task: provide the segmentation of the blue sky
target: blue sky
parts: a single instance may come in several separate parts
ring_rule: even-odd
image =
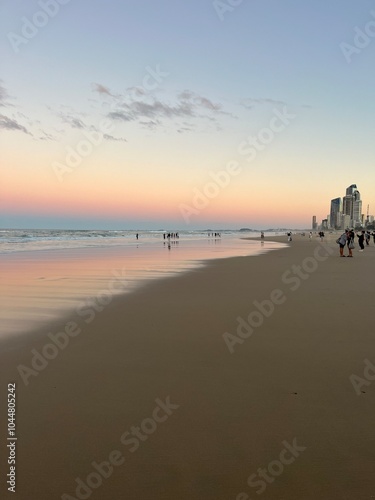
[[[226,226],[269,227],[275,225],[308,227],[312,214],[325,219],[331,198],[342,195],[347,186],[356,182],[364,200],[375,210],[374,137],[374,104],[375,6],[372,1],[332,0],[311,1],[283,0],[246,0],[134,1],[64,0],[67,4],[54,3],[56,12],[34,36],[19,43],[26,17],[32,24],[47,0],[4,1],[0,7],[0,42],[1,70],[0,117],[2,157],[2,226],[107,227],[160,226],[169,222],[184,227],[187,221],[181,216],[181,204],[192,207],[194,189],[202,190],[209,180],[209,172],[223,169],[228,161],[238,160],[243,167],[241,174],[189,219],[189,227]],[[98,131],[101,120],[110,118],[113,128],[78,167],[58,183],[52,165],[65,162],[67,148],[76,146],[85,131]],[[238,156],[238,144],[268,126],[277,109],[295,115],[294,120],[263,149],[251,165]],[[143,85],[151,71],[162,75],[152,90]],[[370,33],[360,48],[355,40],[356,27]],[[347,63],[341,44],[351,44],[355,50]]]

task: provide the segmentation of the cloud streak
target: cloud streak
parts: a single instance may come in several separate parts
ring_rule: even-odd
[[[7,130],[16,131],[20,131],[26,134],[31,135],[32,135],[26,128],[15,120],[4,115],[0,114],[0,129]]]
[[[120,137],[115,137],[109,134],[104,134],[103,137],[105,140],[119,142],[126,142],[128,141],[124,138]]]
[[[194,108],[191,104],[184,102],[173,105],[161,102],[160,100],[155,100],[150,103],[143,101],[135,101],[129,104],[122,104],[120,108],[117,111],[109,113],[110,118],[125,121],[133,121],[138,120],[141,118],[158,119],[167,118],[172,119],[178,117],[192,117],[196,116]]]
[[[124,95],[114,93],[110,88],[100,83],[95,82],[90,89],[104,99],[105,108],[101,98],[101,109],[100,113],[115,122],[126,124],[133,123],[144,129],[155,132],[171,125],[175,131],[179,134],[202,130],[220,131],[224,129],[220,119],[225,115],[233,119],[238,117],[224,109],[223,103],[214,101],[208,97],[188,89],[178,92],[168,100],[145,90],[141,87],[132,86],[127,88]],[[60,105],[60,109],[55,111],[48,106],[49,111],[72,129],[83,131],[81,132],[96,130],[94,123],[99,120],[99,116],[91,116],[77,111],[69,106]],[[31,126],[36,124],[21,115],[10,117],[1,114],[0,119],[0,128],[9,131],[19,131],[33,136],[24,120]],[[245,98],[236,103],[249,110],[256,106],[267,105],[285,105],[285,102],[269,98]],[[10,95],[0,79],[0,107],[12,106],[8,101]],[[48,130],[39,129],[35,136],[36,140],[59,140]],[[103,134],[104,140],[115,142],[127,142],[120,132],[117,137],[110,134]]]
[[[136,122],[143,127],[153,131],[165,125],[165,121],[174,121],[177,119],[184,119],[195,123],[195,129],[197,120],[208,120],[218,125],[218,119],[219,115],[224,114],[231,115],[223,110],[222,104],[214,102],[208,98],[189,90],[185,90],[177,94],[175,98],[172,102],[163,101],[152,95],[146,94],[143,90],[136,87],[129,87],[129,93],[123,98],[116,98],[112,109],[107,115],[110,119],[126,123],[131,122]],[[183,127],[175,123],[179,133],[190,131],[193,128]],[[105,94],[113,95],[107,88]],[[189,127],[193,124],[189,122]]]
[[[64,112],[60,111],[55,114],[61,119],[63,123],[68,124],[71,128],[76,129],[83,131],[89,131],[100,132],[95,125],[87,125],[81,118],[82,114],[75,111],[70,107],[68,112]],[[126,138],[120,137],[116,137],[112,135],[108,134],[103,134],[103,139],[109,141],[123,142],[127,142]],[[40,137],[41,140],[52,139],[52,136],[48,136],[45,132],[45,137]],[[63,106],[61,107],[68,108],[67,106]],[[52,113],[52,109],[49,108]]]
[[[81,129],[86,129],[86,126],[82,120],[77,116],[70,114],[59,113],[58,115],[62,120],[65,123],[69,124],[72,128]]]
[[[93,83],[92,85],[92,89],[93,91],[98,93],[101,95],[107,95],[113,97],[115,96],[110,92],[109,88],[101,84],[97,83]]]

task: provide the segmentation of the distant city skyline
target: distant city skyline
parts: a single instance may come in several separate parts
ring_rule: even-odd
[[[363,212],[363,206],[360,192],[356,184],[352,184],[347,187],[344,196],[331,199],[330,207],[330,211],[327,219],[323,220],[321,225],[331,229],[341,229],[363,227],[373,222],[374,217],[369,210],[369,206],[367,204],[366,213]]]
[[[373,1],[335,0],[331,2],[265,0],[261,2],[217,2],[197,0],[158,3],[148,0],[129,2],[90,0],[18,0],[5,0],[0,7],[0,130],[1,134],[0,219],[1,228],[130,229],[187,228],[310,228],[312,213],[320,220],[326,218],[329,199],[340,194],[340,185],[350,186],[354,176],[364,204],[375,207],[375,183],[372,99],[373,95],[375,37],[367,35],[369,23],[374,21]],[[362,30],[367,43],[358,44],[358,29]]]

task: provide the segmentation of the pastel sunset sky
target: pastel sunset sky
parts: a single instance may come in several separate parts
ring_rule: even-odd
[[[370,213],[375,214],[374,92],[375,84],[375,6],[372,0],[161,0],[2,0],[0,7],[0,162],[0,226],[4,228],[51,228],[156,229],[174,226],[181,229],[214,227],[227,228],[310,227],[312,214],[320,220],[327,216],[331,199],[345,194],[346,187],[356,182],[362,196],[364,213],[369,203]]]

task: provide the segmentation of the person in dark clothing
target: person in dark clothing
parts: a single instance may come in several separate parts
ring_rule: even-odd
[[[359,234],[357,234],[359,246],[360,246],[360,250],[358,251],[362,252],[364,249],[365,231],[363,231]]]

